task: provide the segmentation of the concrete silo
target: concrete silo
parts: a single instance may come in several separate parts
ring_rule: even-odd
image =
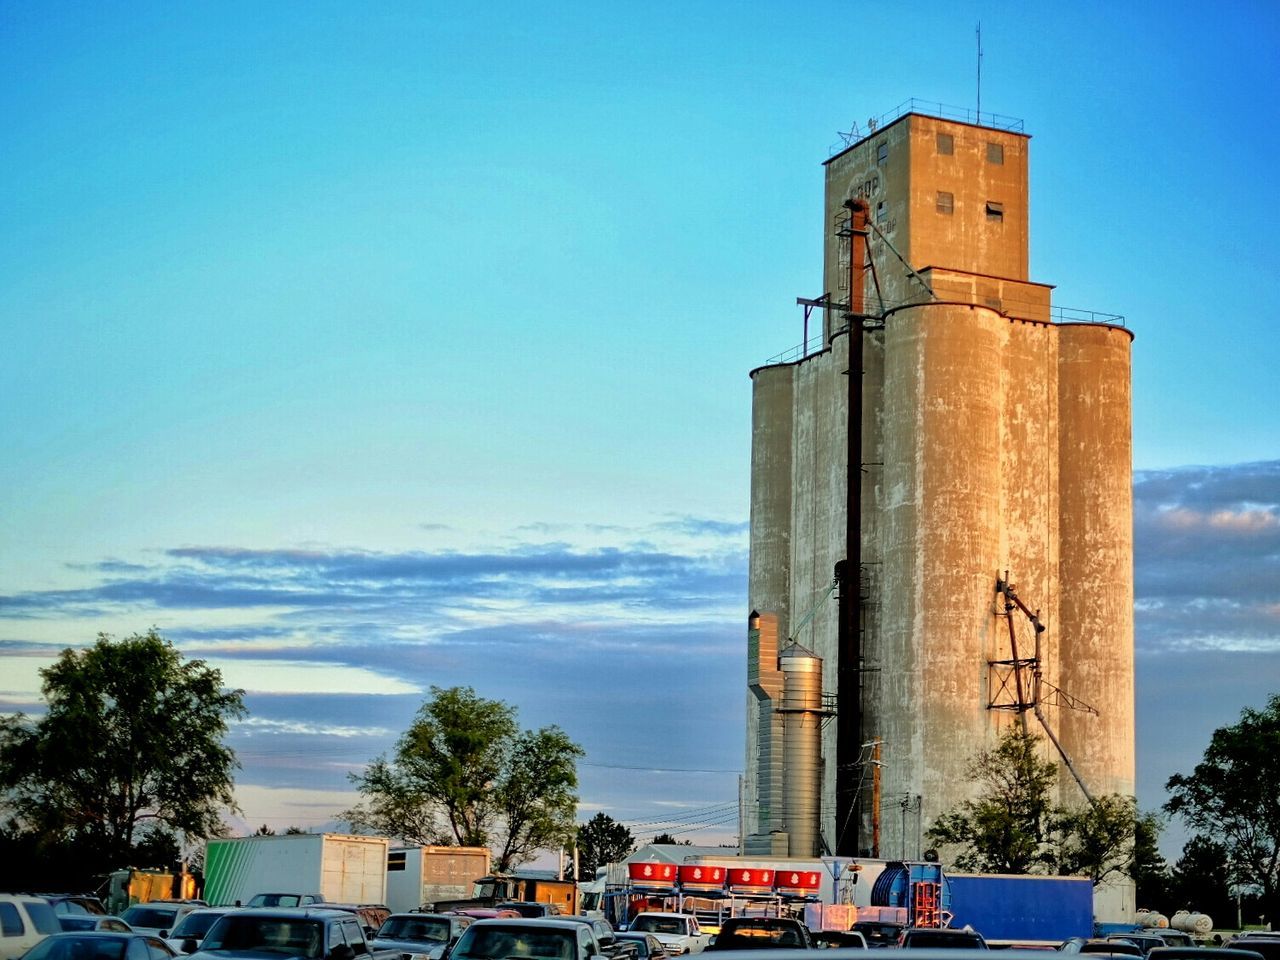
[[[780,854],[789,793],[780,651],[795,640],[824,665],[823,693],[843,719],[821,727],[818,849],[836,853],[867,854],[876,837],[885,849],[917,856],[921,828],[972,795],[968,764],[1013,722],[1043,716],[1090,792],[1134,792],[1129,334],[1115,317],[1079,322],[1051,303],[1051,287],[1028,280],[1027,137],[1010,123],[978,125],[907,111],[827,162],[824,285],[823,344],[754,370],[750,603],[776,632],[772,647],[754,645],[744,798],[744,852]],[[1046,629],[1011,649],[1010,621],[995,587],[1007,576]],[[840,589],[857,592],[856,619],[841,630],[835,602],[826,600],[836,563],[856,555],[856,571]],[[849,411],[861,399],[861,461],[849,467]],[[1047,682],[1038,701],[1025,663],[1032,657]],[[857,771],[855,800],[837,790],[841,771]],[[1060,800],[1083,799],[1075,778],[1063,773]],[[860,369],[850,371],[850,337],[862,338]],[[851,199],[870,221],[865,230],[847,217]],[[872,808],[872,778],[892,816]],[[858,504],[856,545],[844,528]],[[849,308],[855,289],[865,293],[863,310]],[[1019,612],[1013,642],[1029,626]],[[1073,703],[1092,704],[1097,713],[1068,708]],[[1046,758],[1061,760],[1046,737]],[[881,763],[866,762],[875,743]],[[862,382],[851,395],[850,373]]]

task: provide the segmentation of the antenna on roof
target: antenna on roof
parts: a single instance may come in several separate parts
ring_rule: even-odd
[[[977,48],[977,123],[981,124],[981,71],[983,52],[982,53],[981,30],[981,24],[979,20],[976,26]]]

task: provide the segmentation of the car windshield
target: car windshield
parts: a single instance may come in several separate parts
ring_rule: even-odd
[[[224,916],[209,930],[201,944],[201,951],[261,951],[313,960],[322,956],[323,924],[315,920],[237,914]]]
[[[973,948],[982,946],[982,941],[976,934],[962,931],[931,930],[926,932],[916,932],[907,934],[904,940],[904,946],[918,946],[932,948]]]
[[[155,907],[144,905],[135,905],[124,912],[121,918],[133,928],[167,928],[173,924],[177,909],[172,907]]]
[[[716,948],[721,949],[738,949],[760,947],[806,947],[801,935],[796,928],[790,925],[771,923],[767,921],[750,922],[743,924],[734,924],[729,929],[723,930],[716,940]]]
[[[222,914],[218,913],[193,912],[186,915],[172,931],[170,935],[172,939],[202,938]]]
[[[685,934],[687,930],[687,921],[682,917],[642,916],[637,918],[630,928],[635,931],[648,932],[662,934]]]
[[[286,894],[277,893],[273,894],[258,894],[251,898],[246,906],[250,907],[296,907],[304,905],[304,896],[296,894]]]
[[[446,943],[450,934],[450,924],[448,920],[404,917],[392,917],[384,922],[377,932],[377,937],[383,939]]]
[[[40,942],[24,955],[25,960],[123,960],[127,939],[120,937],[93,937],[68,935],[66,936],[51,936]]]
[[[546,960],[574,960],[576,939],[572,931],[560,929],[538,929],[531,926],[517,927],[495,926],[491,927],[473,926],[464,933],[451,954],[451,960],[470,958],[474,960],[506,960],[510,958],[542,958]]]

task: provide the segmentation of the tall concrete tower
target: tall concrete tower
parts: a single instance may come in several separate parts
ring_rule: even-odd
[[[749,679],[743,846],[748,854],[791,855],[787,778],[814,757],[788,764],[782,704],[783,657],[794,642],[823,663],[823,702],[837,715],[820,726],[819,846],[826,852],[919,858],[923,831],[940,815],[973,795],[968,763],[1015,722],[1042,736],[1046,758],[1060,763],[1059,800],[1074,805],[1091,795],[1134,792],[1130,334],[1117,317],[1063,311],[1051,304],[1051,286],[1028,279],[1028,139],[1017,122],[968,123],[908,109],[826,162],[822,342],[754,370],[752,463]],[[847,558],[841,602],[831,594],[837,563]],[[847,605],[852,617],[841,629],[839,610]]]

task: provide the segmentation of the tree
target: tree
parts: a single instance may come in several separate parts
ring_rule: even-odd
[[[366,828],[413,843],[453,843],[466,846],[495,846],[494,871],[507,871],[533,858],[537,850],[565,844],[572,838],[577,785],[576,760],[584,752],[557,727],[549,726],[537,731],[519,731],[515,709],[504,702],[482,699],[471,687],[431,688],[431,696],[419,709],[411,726],[398,740],[393,760],[378,756],[363,773],[350,775],[364,802],[340,815],[355,829]]]
[[[692,841],[688,840],[678,840],[672,834],[664,832],[655,836],[651,843],[657,845],[692,845]]]
[[[1194,836],[1184,845],[1181,857],[1176,861],[1171,871],[1169,915],[1182,908],[1205,913],[1211,916],[1218,926],[1232,926],[1236,911],[1232,890],[1232,877],[1227,846],[1203,836]]]
[[[1175,774],[1165,784],[1171,796],[1164,810],[1179,817],[1198,834],[1220,841],[1225,847],[1235,883],[1260,887],[1262,911],[1268,917],[1280,917],[1280,694],[1272,694],[1264,710],[1244,709],[1239,723],[1215,730],[1201,761],[1190,776]]]
[[[582,879],[593,880],[599,867],[625,859],[635,849],[635,841],[629,829],[603,812],[598,812],[595,816],[577,828],[578,871]]]
[[[1076,808],[1057,810],[1053,816],[1053,839],[1049,852],[1055,873],[1088,876],[1095,886],[1112,877],[1131,877],[1134,869],[1135,843],[1139,820],[1135,798],[1111,794],[1098,797],[1091,803]]]
[[[1168,865],[1159,851],[1158,845],[1163,826],[1162,818],[1156,812],[1139,815],[1135,829],[1131,877],[1134,881],[1136,901],[1139,908],[1148,908],[1172,914],[1170,892],[1170,873]]]
[[[102,633],[89,649],[65,649],[54,664],[40,671],[47,713],[36,720],[21,714],[0,720],[0,788],[5,791],[13,824],[44,837],[46,841],[65,840],[77,850],[82,863],[103,869],[128,863],[136,845],[150,832],[159,831],[147,845],[154,851],[167,838],[202,839],[220,830],[223,809],[235,809],[232,774],[237,765],[233,751],[223,743],[230,720],[244,715],[243,691],[224,689],[221,674],[200,660],[187,660],[154,629],[118,641]]]
[[[1033,872],[1047,863],[1045,842],[1052,825],[1049,791],[1057,776],[1056,765],[1039,757],[1039,738],[1014,727],[1004,734],[995,748],[978,753],[968,778],[984,788],[978,797],[939,817],[925,834],[933,844],[959,848],[953,860],[961,870],[1019,874]]]

